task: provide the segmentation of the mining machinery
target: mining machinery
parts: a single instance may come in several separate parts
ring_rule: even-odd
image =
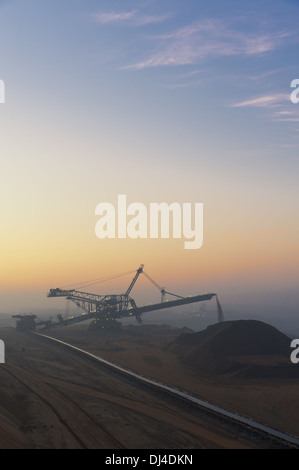
[[[37,326],[42,326],[46,328],[52,324],[52,320],[35,320],[37,319],[37,315],[31,314],[20,314],[16,315],[12,315],[12,318],[16,319],[16,330],[25,332],[28,331],[33,331],[35,330]]]
[[[65,290],[58,288],[49,290],[48,297],[65,297],[75,303],[83,311],[82,315],[63,319],[61,315],[58,316],[58,325],[67,325],[84,321],[88,319],[93,319],[90,327],[95,329],[106,328],[118,328],[119,324],[116,319],[118,319],[134,315],[139,323],[141,323],[141,317],[134,299],[130,295],[130,294],[138,278],[143,271],[143,265],[140,265],[136,272],[136,273],[127,290],[124,294],[116,295],[100,295],[92,294],[75,290]],[[57,326],[57,324],[53,324],[52,326]]]
[[[14,315],[11,317],[17,320],[16,325],[16,329],[19,331],[26,331],[35,330],[36,326],[36,315],[28,314],[21,314],[17,315]]]
[[[82,314],[65,318],[60,313],[57,317],[57,321],[35,322],[34,318],[20,318],[17,325],[18,329],[35,329],[35,326],[42,325],[47,328],[70,325],[91,319],[90,329],[118,329],[122,326],[118,320],[124,318],[135,317],[138,323],[142,322],[142,314],[149,312],[210,300],[215,297],[217,301],[218,317],[218,321],[223,321],[223,313],[216,294],[209,293],[193,296],[184,297],[167,291],[164,287],[160,287],[144,270],[144,266],[142,263],[137,270],[129,286],[124,294],[117,295],[113,294],[109,295],[103,295],[93,294],[79,290],[55,288],[48,292],[47,297],[55,298],[59,298],[63,297],[73,302],[82,312]],[[138,279],[142,273],[160,290],[161,296],[161,303],[151,304],[138,307],[135,301],[130,294]],[[172,300],[166,300],[166,295],[176,298]]]

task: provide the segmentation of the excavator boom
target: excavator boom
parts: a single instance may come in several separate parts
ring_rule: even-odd
[[[141,324],[141,314],[149,312],[199,302],[210,300],[216,296],[219,321],[223,321],[223,313],[216,294],[212,293],[186,297],[171,293],[162,288],[143,271],[144,265],[140,265],[125,294],[115,295],[99,295],[72,289],[68,290],[59,288],[51,289],[46,296],[53,298],[59,298],[63,297],[75,303],[83,312],[81,315],[65,318],[60,315],[57,316],[58,322],[46,321],[35,322],[30,315],[18,319],[21,327],[33,329],[33,325],[42,325],[46,328],[73,324],[91,319],[96,328],[101,328],[114,327],[119,324],[117,320],[123,318],[135,316],[136,320]],[[161,303],[151,304],[138,307],[130,294],[135,284],[142,272],[160,291],[162,295]],[[166,294],[174,296],[175,300],[166,301],[165,296]],[[219,314],[221,309],[221,316]]]

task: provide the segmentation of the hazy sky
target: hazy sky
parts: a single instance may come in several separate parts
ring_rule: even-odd
[[[0,151],[1,159],[0,210],[1,217],[0,312],[26,310],[38,306],[51,308],[56,301],[45,297],[49,288],[136,269],[143,262],[147,272],[161,285],[185,295],[209,291],[218,293],[223,302],[246,301],[256,294],[271,298],[271,293],[294,293],[298,288],[298,235],[299,105],[291,102],[291,80],[298,78],[299,0],[239,1],[205,0],[84,0],[8,0],[0,2],[0,78],[5,84],[5,104],[0,104]],[[101,201],[116,204],[118,194],[126,194],[129,202],[204,203],[204,245],[198,250],[184,250],[183,239],[99,240],[95,235],[95,208]],[[131,277],[115,283],[116,290],[126,289]],[[145,302],[152,288],[143,280]]]

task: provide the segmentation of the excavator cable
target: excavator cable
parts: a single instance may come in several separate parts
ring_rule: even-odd
[[[129,272],[112,275],[113,276],[99,278],[87,281],[83,281],[76,283],[71,284],[63,286],[61,287],[64,288],[77,286],[76,289],[81,289],[79,288],[91,286],[99,283],[106,282],[110,280],[111,280],[131,274],[135,272],[135,270]]]
[[[163,288],[158,285],[148,274],[143,271],[143,274],[159,289],[163,296],[165,296],[165,294],[171,295],[178,298],[184,299],[185,297],[180,296],[176,294],[166,291],[164,287]]]
[[[171,293],[166,291],[164,291],[166,295],[167,294],[168,294],[178,298],[184,299],[187,297],[180,296],[176,294]]]
[[[161,291],[163,288],[158,285],[144,270],[143,273],[153,284],[154,285]]]

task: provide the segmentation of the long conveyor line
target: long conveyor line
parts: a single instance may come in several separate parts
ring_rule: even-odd
[[[180,390],[166,385],[150,378],[145,377],[132,371],[113,363],[82,349],[52,337],[35,332],[32,334],[60,344],[92,359],[97,361],[110,368],[134,380],[155,388],[162,391],[202,409],[212,414],[220,419],[225,420],[240,427],[244,430],[251,433],[255,433],[264,438],[267,438],[276,443],[291,448],[299,448],[299,438],[295,436],[287,434],[259,423],[235,413],[229,411],[193,396],[185,391]]]

